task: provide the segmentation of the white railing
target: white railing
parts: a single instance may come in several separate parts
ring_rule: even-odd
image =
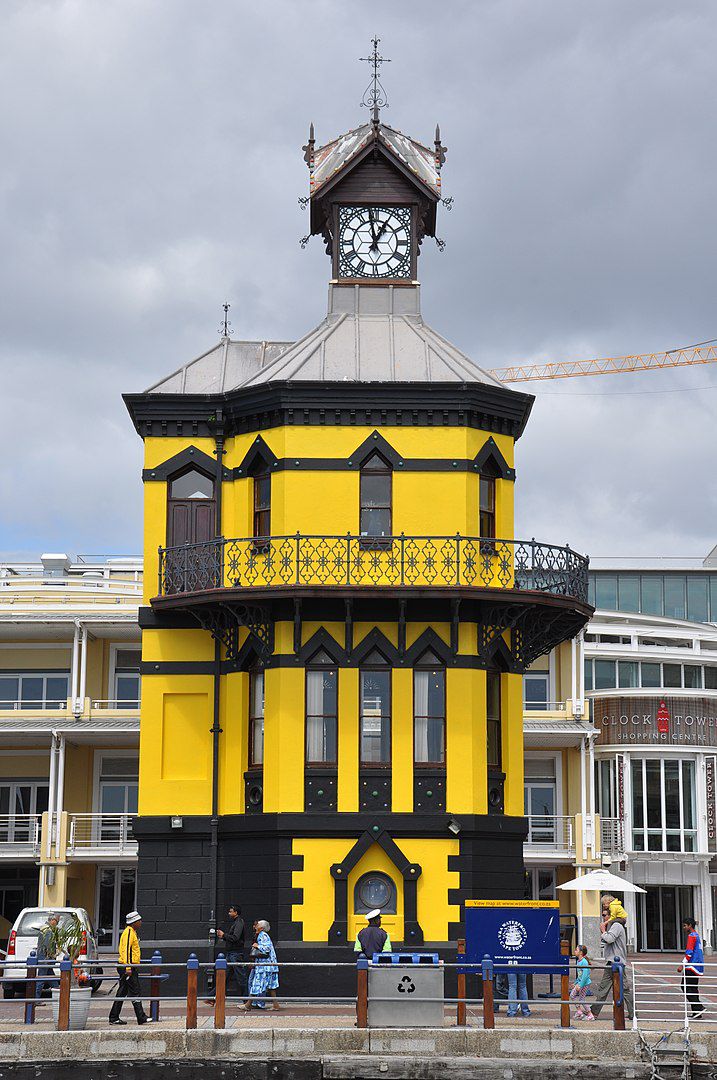
[[[22,856],[33,857],[39,854],[40,848],[41,826],[41,815],[13,815],[0,815],[0,858],[12,857],[17,858]]]
[[[100,711],[123,710],[136,711],[140,708],[140,703],[139,699],[134,700],[126,699],[91,699],[91,711]]]
[[[574,829],[574,819],[568,816],[529,815],[528,820],[528,833],[525,843],[527,849],[558,852],[569,854],[575,854]]]
[[[68,706],[68,702],[67,698],[46,700],[42,699],[34,699],[0,700],[0,711],[54,711],[67,710]]]
[[[717,964],[704,964],[704,975],[696,978],[696,984],[686,985],[682,974],[677,970],[681,963],[673,961],[633,961],[631,966],[635,1009],[633,1027],[655,1026],[662,1029],[684,1027],[694,1024],[701,1028],[708,1026],[713,1028],[717,1023]],[[703,1012],[698,1006],[704,1006]]]
[[[602,853],[609,854],[623,854],[625,851],[625,834],[624,823],[622,819],[610,817],[600,817],[600,849]]]
[[[137,842],[132,835],[132,819],[134,815],[126,814],[71,814],[69,820],[69,827],[67,851],[69,855],[76,857],[98,857],[103,855],[120,856],[131,856],[137,854]]]
[[[525,712],[549,712],[553,711],[563,712],[567,712],[567,703],[564,701],[555,702],[537,701],[524,701],[523,708]]]

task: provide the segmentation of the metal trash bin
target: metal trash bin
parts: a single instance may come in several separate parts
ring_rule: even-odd
[[[437,953],[375,953],[368,966],[368,1027],[442,1027],[444,1023],[444,966]]]

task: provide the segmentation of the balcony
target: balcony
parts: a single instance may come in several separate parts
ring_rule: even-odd
[[[92,860],[105,858],[136,858],[138,846],[132,832],[132,820],[134,815],[126,814],[70,814],[69,819],[67,855],[75,860],[84,859]]]
[[[587,604],[588,586],[588,559],[569,548],[526,541],[455,536],[401,536],[374,538],[346,535],[324,536],[297,535],[260,538],[226,539],[159,549],[159,597],[221,589],[330,588],[459,588],[528,590],[569,597]]]
[[[613,856],[624,856],[625,850],[625,832],[623,820],[618,818],[600,817],[600,846],[601,854]]]
[[[530,815],[528,819],[528,832],[524,845],[524,853],[525,857],[560,858],[567,859],[574,858],[576,853],[575,838],[575,819],[571,816],[560,816]]]
[[[34,859],[39,857],[41,836],[41,814],[25,815],[11,814],[13,815],[0,815],[0,860],[11,859]]]

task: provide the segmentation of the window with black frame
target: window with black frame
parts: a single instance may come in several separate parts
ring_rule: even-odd
[[[446,741],[445,671],[435,656],[426,656],[414,670],[414,758],[416,765],[445,767]]]
[[[249,748],[248,761],[249,767],[258,768],[263,765],[264,751],[264,709],[265,705],[264,690],[264,673],[262,669],[255,669],[249,673]]]
[[[496,504],[496,484],[495,477],[481,474],[479,482],[479,525],[481,538],[495,538],[496,532],[495,508]]]
[[[391,761],[391,671],[389,667],[364,669],[360,670],[360,758],[362,766],[389,766]]]
[[[271,474],[265,471],[254,476],[253,481],[253,537],[258,538],[270,537],[271,528],[270,520],[271,514]]]
[[[338,673],[336,668],[332,666],[321,667],[308,669],[306,673],[306,763],[308,767],[325,766],[337,766],[337,705]],[[321,663],[322,657],[317,657],[311,663]],[[327,655],[325,659],[330,665],[330,659]]]
[[[373,453],[362,466],[360,477],[360,515],[359,530],[362,541],[366,543],[386,541],[392,534],[392,471],[389,465],[378,453]]]
[[[502,771],[502,734],[501,711],[501,677],[499,672],[489,670],[486,674],[487,728],[487,761],[489,769]]]

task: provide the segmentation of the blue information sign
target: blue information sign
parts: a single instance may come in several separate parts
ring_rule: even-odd
[[[480,964],[487,955],[499,967],[506,965],[520,965],[523,972],[531,969],[536,973],[558,973],[565,970],[567,958],[560,956],[560,914],[558,901],[467,901],[465,909],[466,959],[469,964]]]

